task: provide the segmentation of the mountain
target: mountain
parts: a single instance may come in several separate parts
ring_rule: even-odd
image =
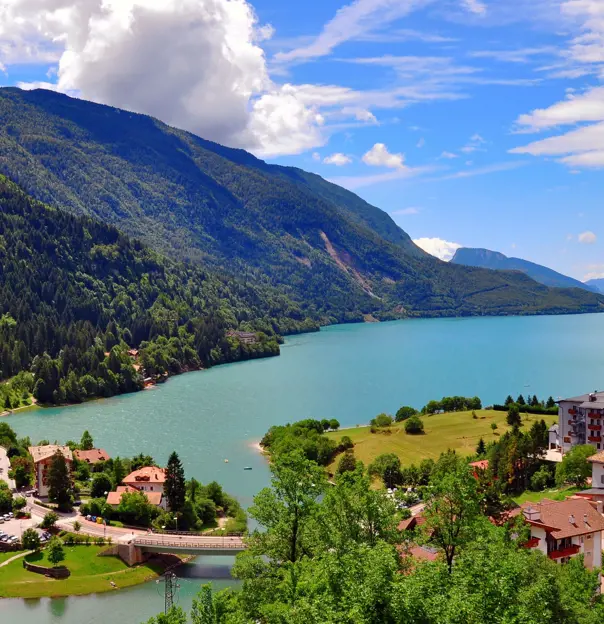
[[[522,275],[498,273],[441,262],[418,249],[407,235],[385,213],[350,192],[299,169],[268,164],[241,150],[227,148],[168,126],[152,118],[42,90],[29,91],[0,88],[0,170],[37,199],[71,213],[93,217],[116,227],[172,259],[185,260],[251,284],[275,288],[307,316],[322,322],[362,320],[368,313],[381,318],[491,314],[523,314],[600,311],[604,298],[587,292],[549,290]]]
[[[518,258],[508,257],[501,253],[479,248],[459,248],[450,262],[461,265],[508,271],[521,271],[534,280],[549,287],[560,288],[579,288],[593,292],[598,291],[593,287],[541,265]]]
[[[16,185],[0,175],[0,379],[5,379],[24,371],[33,370],[37,398],[46,403],[76,402],[90,396],[107,396],[142,388],[142,381],[126,351],[133,347],[140,348],[139,362],[146,375],[161,375],[225,362],[279,354],[278,333],[319,329],[316,323],[307,318],[286,297],[265,286],[255,286],[210,273],[200,268],[169,260],[96,219],[79,217],[51,208],[26,196]],[[256,342],[247,345],[227,336],[228,331],[237,329],[258,332]]]
[[[603,278],[599,278],[597,279],[592,279],[585,282],[585,284],[598,292],[600,292],[604,293],[604,280]]]

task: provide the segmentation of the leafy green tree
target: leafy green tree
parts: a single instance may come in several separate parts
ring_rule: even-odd
[[[415,408],[408,406],[403,406],[397,410],[395,417],[396,422],[400,422],[405,420],[417,414],[419,412]]]
[[[132,457],[131,466],[131,470],[136,471],[144,467],[152,466],[156,465],[154,460],[151,456],[141,453],[133,458]]]
[[[595,454],[594,446],[589,445],[577,445],[564,455],[562,462],[558,463],[556,469],[556,484],[560,487],[567,483],[580,487],[582,487],[586,484],[587,478],[591,476],[592,472],[592,467],[591,463],[587,461],[587,458]]]
[[[353,451],[347,451],[342,454],[337,466],[336,473],[339,474],[349,471],[354,471],[356,467],[356,459]]]
[[[329,419],[322,419],[321,422],[322,427],[324,431],[328,431],[330,427],[330,423]]]
[[[12,479],[14,477],[17,488],[27,487],[33,483],[34,471],[34,465],[31,456],[27,455],[28,456],[15,456],[11,458],[11,469]]]
[[[280,565],[286,562],[294,563],[300,560],[313,545],[313,534],[311,530],[311,521],[320,497],[325,491],[325,473],[318,465],[304,458],[300,453],[295,453],[278,457],[271,467],[273,476],[271,488],[265,488],[254,497],[254,503],[249,510],[250,516],[255,519],[264,530],[254,532],[249,539],[250,553],[262,555]]]
[[[90,450],[94,448],[94,443],[93,439],[88,430],[85,430],[81,438],[80,445],[81,450]]]
[[[75,521],[73,525],[73,528],[74,532],[79,533],[81,530],[82,526],[80,522],[79,521]]]
[[[412,416],[404,422],[404,427],[405,433],[413,435],[420,434],[424,432],[424,425],[423,421],[420,417],[416,416]]]
[[[106,497],[108,492],[110,492],[113,488],[113,484],[109,476],[105,473],[98,473],[93,476],[90,493],[92,498],[101,498]]]
[[[181,606],[172,606],[167,614],[161,613],[154,617],[151,617],[145,624],[187,624],[187,616]],[[201,620],[202,624],[206,623]],[[196,624],[198,622],[192,621]]]
[[[522,423],[519,409],[518,404],[513,404],[509,407],[506,419],[507,424],[511,427],[520,427]]]
[[[64,456],[59,451],[52,457],[48,472],[48,486],[49,500],[56,503],[60,509],[70,509],[72,500],[71,499],[72,488],[71,479],[68,466]]]
[[[189,499],[194,503],[195,503],[198,496],[202,488],[202,484],[194,478],[191,478],[186,485],[187,494]]]
[[[14,512],[19,512],[25,508],[27,504],[27,499],[22,496],[18,496],[13,499],[12,504],[12,508]]]
[[[201,589],[196,598],[193,599],[191,614],[191,620],[192,624],[220,624],[219,615],[217,612],[212,593],[212,588],[210,584],[206,584],[201,587]]]
[[[329,428],[334,431],[338,430],[340,427],[340,423],[337,419],[333,418],[329,420]]]
[[[552,475],[550,471],[547,466],[543,465],[539,470],[532,475],[530,483],[531,485],[531,489],[535,491],[541,491],[545,489],[552,480]]]
[[[378,427],[389,427],[392,425],[393,421],[392,417],[384,413],[380,414],[370,421],[371,425]]]
[[[45,514],[43,519],[40,525],[42,529],[50,529],[54,528],[59,518],[58,514],[54,511],[50,511]]]
[[[454,461],[447,460],[446,468],[439,462],[433,475],[430,485],[430,497],[424,510],[425,523],[424,533],[427,540],[442,550],[450,574],[456,553],[474,538],[476,521],[480,512],[477,483],[465,460],[457,457]]]
[[[127,523],[145,527],[150,525],[152,520],[158,515],[158,509],[150,503],[144,493],[140,492],[135,492],[129,493],[127,492],[123,494],[117,509],[118,515]]]
[[[494,433],[498,428],[498,426],[494,421],[490,426],[493,432]]]
[[[41,547],[41,540],[40,536],[36,530],[32,528],[27,528],[23,533],[21,537],[21,543],[24,550],[31,550],[38,551]]]
[[[476,449],[476,453],[479,457],[483,457],[486,453],[486,445],[483,438],[481,437],[477,445]]]
[[[116,487],[120,485],[123,481],[126,476],[126,471],[123,460],[117,457],[113,461],[113,483],[115,483]],[[132,468],[133,471],[137,469]]]
[[[352,439],[348,436],[342,436],[341,440],[340,438],[339,448],[344,450],[348,450],[353,448],[354,446]]]
[[[371,475],[379,476],[383,481],[387,488],[393,488],[401,482],[401,462],[398,456],[393,453],[379,455],[369,466],[368,470]]]
[[[61,562],[65,560],[65,554],[62,542],[58,538],[54,537],[50,540],[48,547],[47,559],[54,567],[58,566]]]

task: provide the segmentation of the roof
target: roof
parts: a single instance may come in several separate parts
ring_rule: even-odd
[[[556,402],[565,402],[580,403],[588,401],[590,396],[590,392],[586,394],[580,395],[575,397],[560,399]],[[598,396],[601,396],[604,400],[604,393],[594,393]]]
[[[604,463],[604,451],[600,451],[600,452],[594,455],[587,458],[587,462],[588,461],[595,463]]]
[[[604,400],[600,401],[596,401],[586,401],[580,404],[579,408],[590,409],[596,409],[600,410],[604,409]]]
[[[422,525],[427,521],[423,515],[416,515],[409,518],[400,522],[398,526],[398,531],[411,530],[418,526]]]
[[[573,498],[558,502],[546,499],[538,503],[524,503],[513,515],[517,515],[530,507],[539,512],[539,520],[526,520],[533,526],[542,527],[556,539],[562,539],[568,537],[573,537],[595,532],[604,531],[604,519],[586,499]]]
[[[407,549],[406,555],[407,554],[415,559],[419,560],[436,561],[438,557],[438,551],[435,549],[427,546],[423,546],[413,545]]]
[[[559,425],[557,424],[553,424],[548,430],[549,432],[553,432],[558,433],[559,431]]]
[[[58,453],[62,454],[67,461],[73,461],[73,457],[71,449],[67,446],[53,445],[46,445],[42,446],[32,446],[28,448],[28,451],[33,458],[34,464],[54,456]]]
[[[107,461],[109,457],[108,453],[103,449],[92,449],[88,450],[78,450],[74,451],[74,455],[76,459],[80,461],[84,461],[90,464],[95,464],[102,461]]]
[[[137,488],[129,486],[118,486],[115,492],[108,492],[107,500],[107,504],[116,506],[120,504],[122,497],[125,493],[130,493],[141,492]],[[161,505],[162,497],[162,492],[142,492],[146,497],[150,504],[157,506]]]
[[[483,470],[487,470],[489,466],[489,460],[480,460],[470,463],[469,465],[476,468]]]
[[[127,475],[122,481],[125,484],[130,484],[135,485],[141,483],[165,483],[165,469],[153,466],[144,467]]]

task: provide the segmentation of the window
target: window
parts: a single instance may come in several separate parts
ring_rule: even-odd
[[[601,476],[601,483],[604,484],[604,474],[602,475]]]

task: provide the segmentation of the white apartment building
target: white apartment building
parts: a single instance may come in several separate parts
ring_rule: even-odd
[[[559,419],[557,437],[557,443],[565,453],[574,446],[582,444],[591,444],[596,451],[604,450],[604,445],[602,434],[602,428],[604,424],[604,392],[596,392],[558,401],[559,407]],[[552,446],[552,433],[550,429],[550,449]]]

